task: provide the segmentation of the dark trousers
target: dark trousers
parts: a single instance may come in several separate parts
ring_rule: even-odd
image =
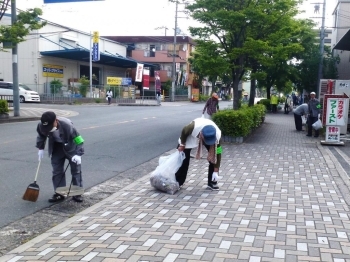
[[[318,122],[318,117],[313,117],[309,116],[308,119],[308,135],[311,136],[312,136],[312,131],[313,129],[312,124],[316,122],[317,120]],[[317,136],[319,136],[319,130],[315,130],[315,131],[314,135]]]
[[[302,116],[294,113],[294,117],[296,130],[301,131],[302,131]]]
[[[287,105],[286,103],[284,107],[284,112],[285,114],[289,114],[289,109],[290,111],[289,107],[288,103]]]
[[[180,186],[182,186],[184,183],[186,179],[190,162],[190,154],[192,149],[188,148],[190,149],[185,149],[184,152],[186,157],[183,162],[182,165],[176,173],[176,175],[175,173],[176,179]],[[208,183],[217,184],[217,182],[212,182],[212,175],[214,171],[214,164],[209,162],[208,175]],[[205,146],[209,151],[209,146],[205,145]]]
[[[54,189],[55,191],[57,187],[65,187],[66,185],[66,179],[64,171],[64,166],[66,158],[69,161],[70,165],[71,172],[72,178],[72,184],[78,186],[82,187],[83,185],[82,180],[81,165],[78,165],[70,160],[72,156],[68,156],[64,151],[62,143],[55,143],[51,159],[51,163],[53,170],[52,174],[53,172],[52,180]]]
[[[108,104],[111,104],[111,97],[108,97]]]
[[[277,104],[271,104],[272,110],[273,113],[277,113]]]

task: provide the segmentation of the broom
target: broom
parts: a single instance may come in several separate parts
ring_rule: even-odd
[[[24,200],[30,201],[32,202],[36,202],[38,198],[39,192],[39,186],[36,182],[38,174],[41,161],[42,160],[40,160],[38,165],[35,177],[34,182],[29,185],[26,190],[22,198]]]

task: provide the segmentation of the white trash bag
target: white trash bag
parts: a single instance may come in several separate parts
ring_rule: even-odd
[[[318,130],[322,128],[323,127],[322,123],[320,119],[318,119],[313,125],[312,123],[312,127],[316,130]]]
[[[184,159],[186,158],[184,152],[177,151],[172,154],[168,156],[160,157],[159,160],[159,164],[155,170],[151,173],[150,180],[152,186],[161,191],[168,193],[172,195],[179,190],[179,185],[176,179],[175,174],[181,166]]]

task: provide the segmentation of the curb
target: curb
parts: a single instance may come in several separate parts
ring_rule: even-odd
[[[15,117],[10,117],[7,119],[0,119],[0,124],[9,123],[19,122],[34,121],[40,120],[41,117],[17,117],[19,118]]]

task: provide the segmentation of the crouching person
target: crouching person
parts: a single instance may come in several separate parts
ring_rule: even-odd
[[[37,134],[36,147],[39,149],[38,154],[40,162],[44,155],[44,150],[47,138],[48,138],[48,152],[51,159],[51,163],[53,170],[53,175],[52,179],[55,192],[57,187],[66,187],[66,180],[64,170],[65,159],[67,159],[70,164],[72,179],[72,184],[81,187],[83,186],[81,168],[81,157],[84,153],[84,149],[83,144],[84,140],[74,127],[72,122],[68,119],[63,117],[56,117],[55,112],[48,111],[43,113],[40,121],[37,127]],[[56,193],[48,201],[52,203],[64,200],[64,196],[60,194]],[[81,195],[77,196],[73,196],[73,200],[77,202],[83,202]]]
[[[180,139],[179,140],[178,150],[184,152],[186,157],[183,162],[182,165],[175,175],[178,182],[181,187],[186,179],[190,161],[190,153],[193,148],[197,148],[196,159],[200,159],[203,145],[205,146],[208,152],[208,156],[207,159],[209,163],[208,174],[208,188],[212,190],[219,190],[217,183],[221,159],[222,148],[220,144],[221,136],[221,131],[213,121],[208,119],[202,118],[198,118],[193,120],[190,124],[185,126],[182,130]]]

